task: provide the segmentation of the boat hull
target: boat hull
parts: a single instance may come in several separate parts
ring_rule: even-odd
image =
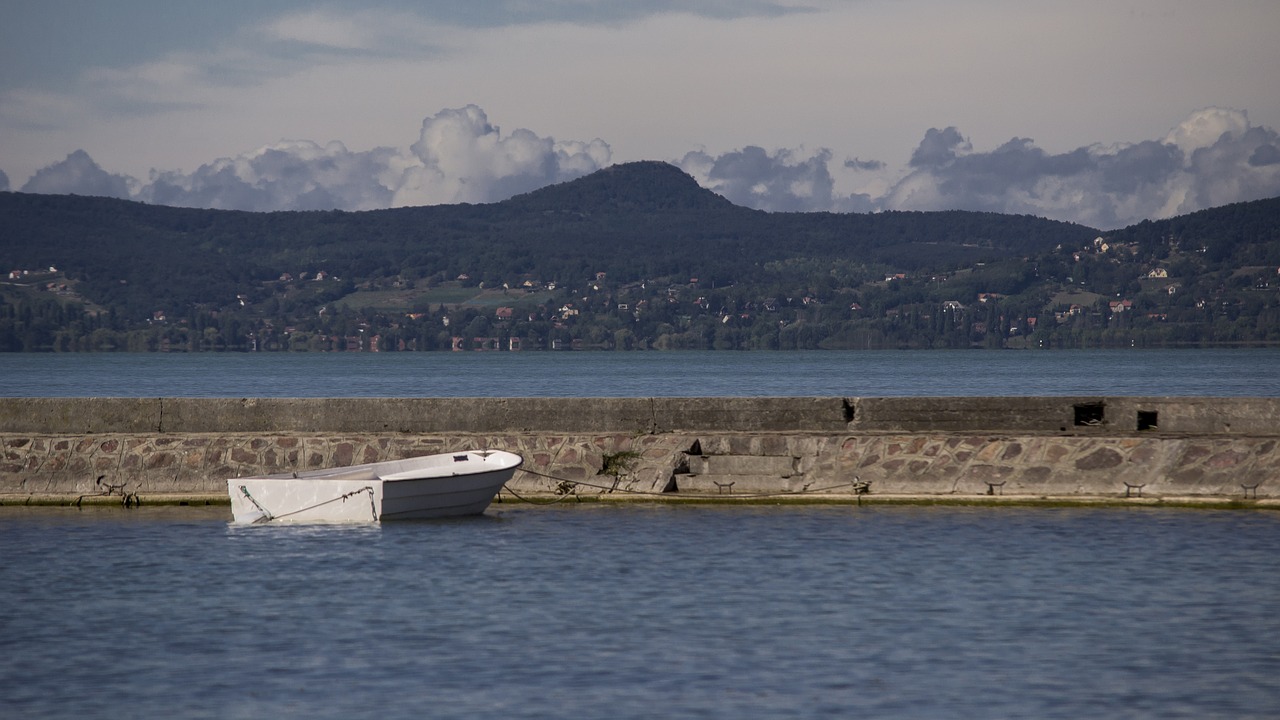
[[[343,523],[451,517],[483,513],[497,493],[521,465],[522,457],[503,451],[467,451],[363,465],[286,474],[227,479],[234,521],[239,524],[264,523]]]

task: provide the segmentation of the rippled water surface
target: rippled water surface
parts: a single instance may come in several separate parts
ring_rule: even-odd
[[[1280,698],[1280,516],[1274,513],[1140,509],[705,507],[498,504],[484,516],[465,520],[344,527],[230,527],[225,508],[57,509],[0,508],[0,644],[0,703],[6,717],[125,718],[353,717],[540,718],[708,717],[1063,718],[1275,717]]]
[[[281,353],[117,354],[0,354],[0,397],[635,397],[790,396],[878,397],[897,396],[1241,396],[1280,397],[1280,348],[1224,350],[702,352]]]

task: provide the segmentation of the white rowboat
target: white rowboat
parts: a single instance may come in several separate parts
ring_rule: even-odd
[[[345,467],[250,477],[231,478],[227,481],[233,516],[236,523],[341,523],[433,518],[481,514],[524,461],[520,455],[503,451],[480,450],[449,453]]]

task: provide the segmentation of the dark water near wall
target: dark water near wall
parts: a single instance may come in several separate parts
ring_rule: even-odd
[[[415,718],[864,717],[887,718],[1274,718],[1280,701],[1280,513],[1140,509],[770,508],[497,505],[483,518],[356,527],[229,527],[222,509],[0,509],[0,644],[0,704],[6,717],[123,718]]]
[[[1280,396],[1280,349],[1233,350],[1021,351],[703,352],[345,353],[309,354],[0,354],[0,397],[72,396],[171,397],[668,397],[697,396],[1045,396],[1060,395],[1159,396]]]

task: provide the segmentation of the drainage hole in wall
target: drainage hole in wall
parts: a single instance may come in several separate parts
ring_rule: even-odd
[[[1104,404],[1100,403],[1090,403],[1074,405],[1074,426],[1095,426],[1103,424],[1105,420]]]

